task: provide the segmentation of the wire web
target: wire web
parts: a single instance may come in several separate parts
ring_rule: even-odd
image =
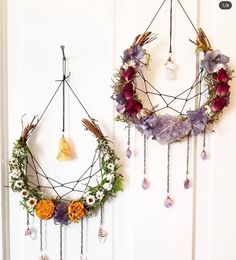
[[[158,90],[158,86],[155,85],[148,80],[144,75],[144,74],[141,68],[138,72],[139,79],[137,81],[136,79],[135,90],[142,95],[146,96],[146,108],[157,114],[161,111],[167,110],[171,110],[175,115],[179,115],[181,116],[185,115],[185,110],[190,108],[186,105],[193,100],[197,100],[197,106],[198,108],[203,104],[205,100],[203,96],[208,94],[208,87],[204,84],[205,74],[206,74],[203,69],[201,69],[194,81],[192,85],[185,90],[181,92],[175,96],[168,94],[162,93]]]
[[[89,186],[93,187],[97,185],[101,182],[102,176],[102,170],[101,166],[100,159],[102,155],[98,148],[96,148],[91,160],[87,159],[90,163],[88,167],[84,170],[80,170],[79,177],[76,177],[76,179],[71,181],[59,181],[49,175],[49,172],[46,171],[40,162],[38,158],[33,154],[32,149],[28,146],[29,152],[28,158],[26,162],[26,167],[25,174],[28,179],[28,183],[33,187],[37,188],[42,192],[49,193],[54,199],[58,199],[66,201],[70,201],[76,195],[76,199],[79,199],[85,195],[87,190]],[[34,129],[31,133],[30,138],[33,133],[46,113],[49,107],[59,92],[59,90],[62,90],[63,96],[63,124],[62,133],[64,133],[65,123],[65,103],[64,105],[65,87],[66,87],[76,100],[82,108],[85,113],[89,118],[92,122],[94,120],[89,114],[85,107],[70,85],[68,81],[70,74],[66,77],[65,75],[66,71],[66,60],[63,53],[63,80],[58,80],[59,84],[56,90],[52,96],[43,112],[39,118]]]
[[[161,93],[157,86],[151,83],[145,76],[143,72],[143,68],[141,67],[138,72],[139,80],[136,79],[135,90],[146,97],[148,109],[155,113],[165,110],[169,110],[176,115],[180,115],[181,116],[185,115],[186,109],[188,109],[187,104],[194,100],[194,104],[195,108],[198,108],[206,102],[203,98],[203,94],[208,95],[208,89],[206,84],[204,84],[204,81],[206,73],[203,68],[198,69],[198,73],[194,81],[191,86],[186,89],[178,94],[176,96],[164,93]],[[173,12],[173,0],[169,0],[170,4],[170,29],[169,33],[170,37],[169,42],[169,50],[170,56],[172,53],[172,34],[173,18],[172,20]],[[175,0],[183,12],[188,21],[198,36],[198,31],[190,17],[184,7],[180,0]],[[145,32],[149,31],[150,28],[156,19],[158,15],[162,9],[167,0],[163,0],[163,1],[157,10],[155,14],[146,28]]]

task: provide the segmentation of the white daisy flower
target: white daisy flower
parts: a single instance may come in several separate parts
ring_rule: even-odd
[[[14,188],[22,188],[24,184],[23,180],[17,180],[14,184]]]
[[[96,197],[98,200],[102,200],[103,196],[104,198],[104,193],[101,191],[97,191],[96,193]]]
[[[112,171],[114,171],[115,167],[114,164],[110,163],[107,165],[107,168],[111,170]]]
[[[103,184],[103,188],[108,191],[109,191],[113,188],[112,187],[111,183],[107,183],[109,182]]]
[[[21,196],[24,198],[27,198],[29,195],[29,191],[28,191],[25,189],[24,188],[21,192]]]
[[[12,158],[9,163],[9,164],[14,166],[18,165],[18,159],[16,158]]]
[[[14,178],[19,178],[21,174],[21,171],[20,170],[16,168],[17,169],[13,169],[11,172],[11,176]]]
[[[28,208],[32,209],[33,208],[35,207],[37,203],[37,199],[35,198],[29,198],[31,199],[27,200],[26,204]]]
[[[90,206],[92,206],[95,202],[95,197],[92,195],[88,195],[86,198],[86,204]]]
[[[112,174],[108,174],[104,176],[105,179],[109,181],[113,180],[113,175]]]

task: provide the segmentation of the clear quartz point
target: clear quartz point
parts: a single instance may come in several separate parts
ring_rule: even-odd
[[[105,241],[107,237],[107,233],[103,228],[101,225],[98,232],[98,235],[100,242],[105,242]]]
[[[32,234],[32,230],[28,227],[27,228],[25,231],[25,236],[30,236]]]
[[[131,152],[130,147],[128,147],[126,151],[126,155],[128,159],[130,159],[132,155],[132,150]]]

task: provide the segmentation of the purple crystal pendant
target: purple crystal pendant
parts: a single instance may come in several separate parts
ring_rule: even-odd
[[[187,177],[184,182],[184,187],[185,189],[189,189],[191,187],[191,183],[189,179]]]
[[[169,197],[169,194],[166,199],[164,201],[164,206],[167,208],[169,208],[173,206],[174,205],[174,201]]]
[[[30,236],[32,234],[32,230],[28,227],[27,228],[25,231],[25,236]]]
[[[149,180],[145,177],[144,178],[142,182],[142,185],[141,185],[144,190],[146,190],[150,188],[151,184]]]
[[[201,153],[201,156],[202,160],[207,160],[208,158],[207,154],[204,148]]]
[[[101,225],[98,232],[98,235],[100,242],[104,243],[106,241],[107,237],[107,233],[103,228]]]
[[[130,159],[132,155],[132,150],[131,152],[129,145],[126,151],[126,155],[128,159]]]

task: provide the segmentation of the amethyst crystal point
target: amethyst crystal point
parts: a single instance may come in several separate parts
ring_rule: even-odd
[[[56,207],[54,215],[54,221],[59,224],[68,225],[69,221],[68,212],[67,204],[65,203],[59,203]]]
[[[131,152],[130,147],[128,147],[126,151],[126,155],[128,159],[130,159],[132,155],[132,150]]]
[[[208,157],[206,151],[203,149],[201,153],[201,156],[202,160],[207,160]]]
[[[28,227],[27,228],[25,231],[25,236],[30,236],[32,233],[31,229]]]
[[[184,182],[184,187],[185,189],[189,189],[191,185],[191,183],[189,179],[187,177]]]
[[[151,184],[149,180],[145,177],[144,178],[142,182],[142,185],[141,185],[144,190],[146,190],[150,188]]]
[[[173,206],[174,205],[174,201],[168,196],[167,197],[164,201],[164,206],[167,208],[169,208]]]

